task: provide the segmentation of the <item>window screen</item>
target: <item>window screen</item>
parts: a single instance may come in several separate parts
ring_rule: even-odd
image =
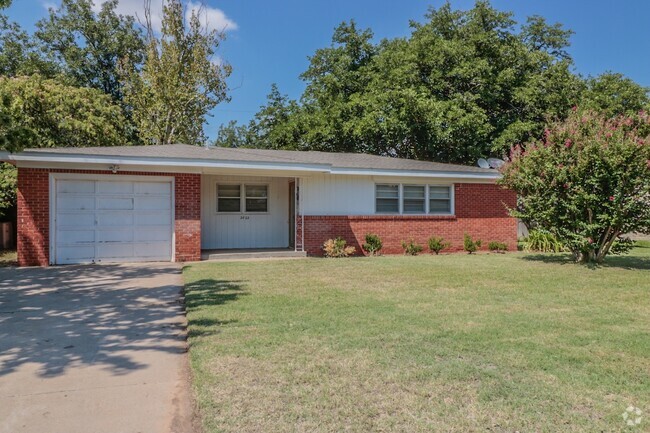
[[[268,212],[268,185],[245,185],[245,199],[246,212]]]
[[[399,185],[379,184],[376,187],[376,213],[399,213]]]
[[[448,186],[429,186],[429,212],[432,214],[451,214],[451,188]]]
[[[217,212],[241,212],[241,186],[237,184],[236,185],[230,184],[221,184],[217,186]]]
[[[405,185],[403,188],[403,213],[408,214],[425,214],[425,185]]]

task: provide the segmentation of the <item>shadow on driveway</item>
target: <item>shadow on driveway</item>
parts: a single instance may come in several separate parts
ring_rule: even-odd
[[[168,265],[136,266],[97,265],[42,268],[0,269],[0,376],[10,373],[23,363],[36,363],[40,365],[39,374],[44,377],[60,375],[71,365],[100,364],[113,374],[118,375],[146,367],[143,363],[117,352],[149,350],[179,352],[178,346],[167,344],[169,340],[177,340],[184,336],[184,325],[176,320],[169,324],[169,319],[178,315],[181,300],[179,284],[159,274],[180,273]]]

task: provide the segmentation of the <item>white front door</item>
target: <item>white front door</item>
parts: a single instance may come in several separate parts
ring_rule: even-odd
[[[125,175],[103,178],[67,178],[63,177],[55,178],[53,186],[55,196],[53,201],[54,213],[53,263],[60,264],[104,262],[166,261],[171,261],[173,249],[173,207],[172,180],[168,178],[141,178],[137,180],[127,179]]]

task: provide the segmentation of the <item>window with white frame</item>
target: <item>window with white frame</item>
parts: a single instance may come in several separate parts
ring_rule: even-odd
[[[376,184],[376,213],[400,213],[399,204],[399,184]]]
[[[426,206],[425,185],[403,185],[403,214],[422,214],[426,213],[425,204]]]
[[[376,192],[375,196],[376,204],[376,213],[391,214],[418,214],[451,215],[453,212],[453,185],[414,185],[392,184],[376,184]]]
[[[237,184],[217,184],[217,212],[225,213],[241,212],[241,185]]]
[[[268,185],[245,185],[245,206],[246,212],[268,212]]]
[[[429,185],[429,214],[444,214],[448,215],[452,213],[452,205],[451,201],[452,199],[451,186],[443,186]]]
[[[268,212],[268,185],[246,184],[217,184],[217,212],[222,213],[264,213]]]

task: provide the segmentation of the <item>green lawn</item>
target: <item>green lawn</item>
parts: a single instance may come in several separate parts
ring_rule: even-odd
[[[0,250],[0,267],[14,266],[17,264],[16,261],[17,259],[15,250]]]
[[[206,432],[516,432],[551,432],[650,431],[650,243],[626,257],[612,257],[605,267],[589,268],[570,263],[565,255],[546,256],[517,253],[502,255],[461,255],[209,263],[194,264],[185,268],[191,363],[199,410]],[[644,418],[638,427],[626,427],[621,415],[630,404],[643,410]]]

